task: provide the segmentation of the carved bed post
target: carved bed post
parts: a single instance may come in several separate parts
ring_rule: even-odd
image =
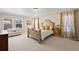
[[[39,17],[38,20],[38,29],[40,29],[40,28]]]
[[[41,30],[39,30],[39,43],[41,43],[41,38],[42,40],[41,35]]]
[[[27,28],[27,36],[29,39],[29,28]]]
[[[34,29],[35,27],[35,17],[34,19]]]

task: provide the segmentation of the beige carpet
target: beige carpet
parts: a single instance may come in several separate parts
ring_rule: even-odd
[[[79,48],[79,41],[74,41],[69,39],[57,37],[56,36],[52,36],[48,38],[44,41],[43,40],[42,44],[39,44],[36,40],[29,38],[28,39],[24,33],[23,35],[21,35],[9,38],[9,51],[74,51],[75,50],[76,51],[77,50],[78,52]]]

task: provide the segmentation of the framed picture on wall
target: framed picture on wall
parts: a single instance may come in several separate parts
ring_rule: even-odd
[[[28,25],[32,25],[32,21],[30,20],[26,20],[26,24]]]
[[[4,30],[6,30],[12,28],[12,19],[4,19]]]
[[[21,19],[17,19],[16,18],[15,23],[16,28],[22,28],[22,20]]]

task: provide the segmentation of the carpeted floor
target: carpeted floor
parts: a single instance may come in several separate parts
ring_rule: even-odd
[[[65,38],[58,37],[54,36],[52,36],[48,38],[44,41],[43,40],[42,44],[39,44],[36,40],[29,38],[28,39],[24,33],[23,35],[21,35],[9,38],[9,51],[78,51],[79,49],[79,41],[75,41]]]

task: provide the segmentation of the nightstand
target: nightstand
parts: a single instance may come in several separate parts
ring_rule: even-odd
[[[55,35],[58,36],[60,35],[60,29],[55,27],[53,30]]]

